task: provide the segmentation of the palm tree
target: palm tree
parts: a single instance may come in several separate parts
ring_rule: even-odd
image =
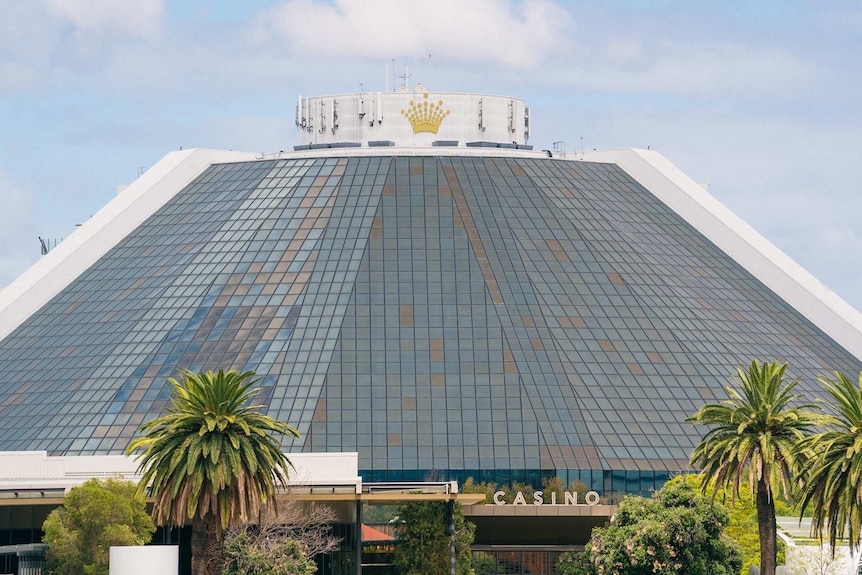
[[[258,518],[262,510],[275,505],[276,482],[286,483],[289,461],[280,449],[280,435],[299,436],[294,427],[262,414],[261,407],[248,405],[256,392],[254,372],[193,372],[183,369],[180,380],[168,379],[173,389],[167,414],[143,424],[139,429],[142,434],[128,446],[127,455],[141,449],[137,457],[142,478],[138,488],[143,491],[148,487],[154,499],[153,517],[158,525],[180,526],[192,522],[192,571],[194,575],[220,574],[223,566],[222,543],[224,529],[230,525],[245,523]]]
[[[799,446],[800,454],[808,460],[802,484],[801,514],[810,503],[812,507],[812,527],[815,532],[822,533],[824,527],[828,530],[830,545],[834,551],[836,542],[847,534],[852,545],[858,548],[862,513],[862,372],[857,385],[840,373],[835,372],[836,379],[822,377],[818,379],[835,401],[830,406],[836,415],[829,415],[825,423],[826,430],[806,438]]]
[[[729,399],[719,404],[705,405],[686,421],[713,426],[694,449],[690,458],[692,466],[699,467],[706,477],[715,479],[715,489],[729,489],[734,498],[738,496],[740,484],[747,472],[752,490],[756,484],[756,503],[759,528],[762,575],[774,575],[776,568],[776,521],[773,495],[780,484],[786,496],[788,483],[795,470],[797,443],[822,419],[811,410],[818,407],[811,404],[791,406],[800,396],[792,392],[798,381],[785,384],[784,376],[787,365],[774,362],[758,363],[755,359],[747,370],[737,369],[741,389],[725,386]],[[703,489],[707,489],[708,482],[704,480]]]

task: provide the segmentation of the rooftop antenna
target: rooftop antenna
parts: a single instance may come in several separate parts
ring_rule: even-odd
[[[554,141],[553,144],[553,151],[555,155],[565,159],[566,153],[566,141]]]
[[[405,64],[403,73],[398,75],[397,77],[402,79],[403,81],[401,88],[405,92],[409,91],[409,79],[412,75],[408,72],[408,66]]]
[[[432,75],[432,64],[431,55],[429,52],[428,57],[428,81],[426,85],[431,85],[433,80]]]
[[[390,73],[389,62],[386,65],[386,92],[390,92]],[[392,68],[393,80],[394,82],[395,68],[395,60],[394,57],[391,61]],[[394,92],[394,85],[392,90]]]

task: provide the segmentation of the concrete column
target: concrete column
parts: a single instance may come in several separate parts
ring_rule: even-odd
[[[362,575],[362,501],[357,499],[356,506],[356,510],[355,539],[354,543],[355,549],[355,575]]]
[[[179,551],[177,545],[152,545],[148,546],[111,546],[109,550],[109,575],[150,575],[156,573],[163,575],[177,575],[179,568]]]

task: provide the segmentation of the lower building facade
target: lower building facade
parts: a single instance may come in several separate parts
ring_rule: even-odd
[[[482,574],[554,574],[557,557],[564,552],[583,548],[593,527],[605,525],[613,514],[614,507],[603,502],[595,492],[564,495],[542,503],[530,495],[530,503],[503,503],[501,496],[487,500],[484,494],[461,492],[455,481],[365,482],[358,474],[358,455],[354,453],[327,454],[291,454],[290,484],[281,489],[282,505],[324,505],[332,510],[332,535],[340,539],[339,549],[316,557],[319,575],[396,575],[392,559],[396,539],[393,521],[399,505],[415,501],[435,501],[447,506],[460,505],[466,518],[477,526],[473,549]],[[139,481],[135,461],[123,456],[49,456],[44,452],[1,452],[0,461],[0,572],[22,575],[40,575],[46,547],[42,542],[42,525],[50,512],[62,504],[65,493],[89,479],[114,477],[132,481]],[[179,574],[186,575],[191,571],[191,527],[160,528],[153,535],[153,545],[175,545],[179,547]]]

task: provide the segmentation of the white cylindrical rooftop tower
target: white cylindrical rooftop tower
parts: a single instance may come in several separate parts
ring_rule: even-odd
[[[521,99],[494,95],[429,92],[420,84],[413,91],[403,88],[396,92],[361,93],[304,98],[299,96],[296,111],[296,125],[300,135],[300,144],[296,149],[310,149],[331,147],[376,146],[418,147],[433,146],[486,146],[529,149],[529,110]]]

